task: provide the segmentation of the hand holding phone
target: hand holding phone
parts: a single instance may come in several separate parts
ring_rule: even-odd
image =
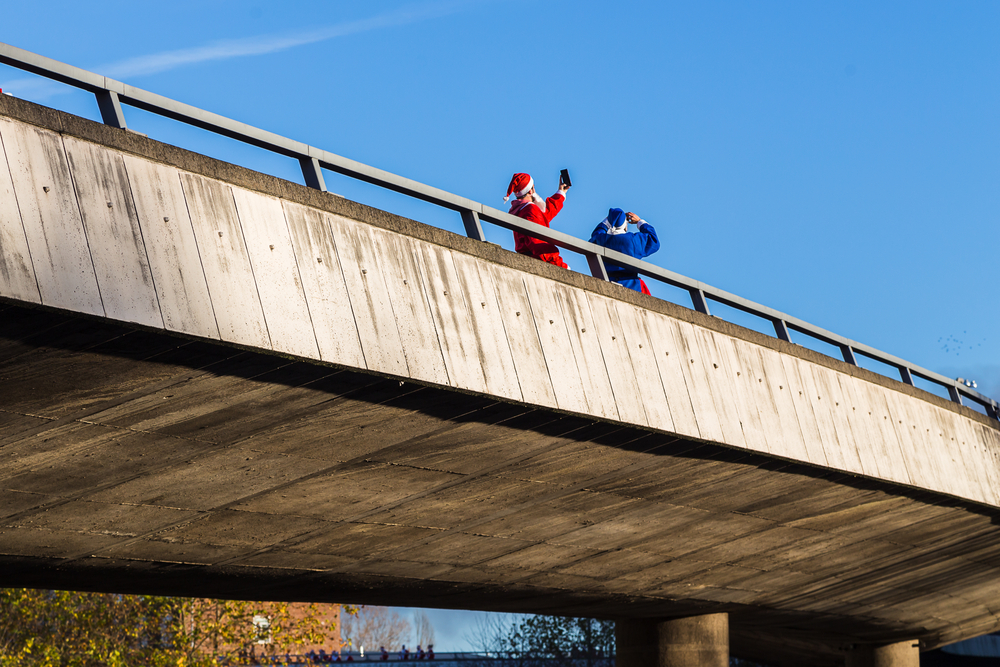
[[[560,173],[560,185],[564,185],[568,187],[572,187],[572,184],[568,170],[569,169],[562,169]]]

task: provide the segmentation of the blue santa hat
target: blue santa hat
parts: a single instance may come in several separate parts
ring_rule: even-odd
[[[622,209],[616,208],[610,208],[608,213],[607,220],[609,224],[609,228],[608,233],[613,235],[627,232],[627,225],[628,223],[626,214]]]

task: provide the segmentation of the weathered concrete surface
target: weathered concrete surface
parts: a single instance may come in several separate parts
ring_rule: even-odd
[[[728,667],[730,662],[728,614],[723,613],[676,619],[659,623],[658,630],[660,649],[660,657],[659,664],[663,667]]]
[[[2,304],[0,330],[0,584],[236,597],[345,601],[656,619],[727,611],[736,655],[789,656],[789,664],[838,664],[851,644],[882,644],[916,636],[932,647],[995,629],[1000,580],[1000,513],[984,506],[739,450],[463,393],[129,328],[121,324]]]
[[[193,171],[219,171],[218,163],[173,150],[174,165],[162,165],[164,146],[59,113],[59,124],[35,107],[3,99],[12,120],[0,117],[0,138],[7,172],[0,181],[18,205],[4,208],[0,226],[12,249],[0,275],[0,296],[221,341],[625,423],[944,493],[995,506],[1000,505],[1000,432],[993,421],[916,390],[832,360],[664,302],[386,214],[360,215],[340,198],[326,194],[316,207],[301,187],[292,197],[267,178],[225,180]]]
[[[1,96],[0,138],[9,172],[0,169],[0,292],[8,304],[0,314],[0,583],[260,598],[331,600],[649,618],[729,612],[735,654],[786,655],[791,664],[842,664],[847,646],[920,638],[928,648],[996,629],[1000,558],[997,500],[1000,442],[995,424],[975,412],[855,367],[642,295],[343,200]]]
[[[919,667],[919,644],[911,640],[884,646],[868,647],[859,647],[849,651],[846,662],[846,667]]]
[[[725,612],[705,615],[656,621],[630,619],[616,623],[615,630],[616,650],[615,667],[728,667],[730,663],[728,616]]]

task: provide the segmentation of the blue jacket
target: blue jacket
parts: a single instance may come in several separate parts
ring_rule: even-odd
[[[637,232],[609,233],[613,226],[607,218],[598,224],[591,236],[590,242],[628,255],[640,259],[644,258],[654,253],[661,247],[655,230],[652,225],[644,221],[639,223]],[[636,271],[608,261],[605,265],[610,279],[633,289],[639,291],[638,283],[639,277]]]

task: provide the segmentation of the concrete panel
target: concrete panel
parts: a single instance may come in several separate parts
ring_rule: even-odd
[[[772,452],[771,440],[781,439],[781,425],[765,373],[759,347],[753,344],[733,338],[734,367],[738,368],[739,378],[745,383],[737,388],[745,393],[747,403],[756,409],[755,427],[760,429],[760,442],[752,430],[747,434],[748,446],[759,451]]]
[[[567,290],[571,288],[526,273],[523,277],[527,293],[530,309],[552,381],[558,408],[586,414],[590,411],[586,398],[582,377],[570,342],[566,321],[555,293]]]
[[[984,496],[989,498],[991,494],[993,498],[991,502],[995,506],[1000,506],[1000,433],[983,425],[978,425],[977,428],[983,440],[983,460],[982,475],[988,481]]]
[[[274,350],[304,357],[319,358],[318,345],[282,206],[280,200],[239,188],[233,188],[233,196],[271,342]]]
[[[995,430],[959,417],[950,413],[946,418],[951,424],[949,439],[954,438],[949,449],[954,459],[964,462],[970,468],[975,468],[979,477],[983,482],[979,497],[986,499],[993,496],[995,506],[1000,498],[1000,450],[996,444],[1000,436]]]
[[[703,365],[696,361],[699,354],[695,340],[695,327],[689,323],[680,321],[670,321],[674,334],[674,346],[679,359],[681,370],[684,375],[702,439],[720,441],[724,438],[720,417],[716,410],[710,384],[710,380]]]
[[[723,433],[724,443],[745,448],[746,444],[736,406],[732,387],[718,348],[717,338],[723,335],[695,326],[692,349],[695,368],[701,366],[705,375],[708,379],[708,384]]]
[[[823,418],[828,420],[834,431],[834,436],[838,445],[835,458],[831,458],[832,452],[828,449],[828,460],[837,460],[835,467],[848,471],[867,474],[858,450],[858,439],[852,427],[852,410],[845,397],[836,372],[818,365],[811,365],[809,369],[818,395],[822,396],[822,400],[825,410]]]
[[[911,397],[888,391],[883,392],[889,407],[891,425],[895,431],[902,456],[906,462],[911,481],[922,488],[944,490],[938,471],[946,476],[949,468],[953,470],[953,462],[949,461],[935,452],[929,450],[925,438],[927,426],[923,420],[910,413],[908,406]],[[960,489],[959,485],[950,487],[964,496],[965,489]]]
[[[507,338],[494,285],[489,271],[483,262],[461,253],[454,253],[453,259],[459,281],[469,309],[469,313],[478,348],[479,355],[488,392],[498,396],[518,400],[523,400],[510,345]]]
[[[856,444],[858,453],[862,463],[862,470],[867,474],[877,477],[882,473],[880,466],[888,468],[888,464],[884,459],[884,444],[878,425],[864,401],[866,400],[857,379],[847,375],[838,375],[838,382],[850,409],[850,415],[849,419]]]
[[[139,222],[141,228],[164,327],[171,331],[218,339],[219,331],[178,171],[173,168],[126,155],[124,160]]]
[[[646,327],[643,311],[620,302],[616,306],[632,368],[636,378],[647,422],[652,427],[672,432],[674,428],[670,407],[657,366],[650,335]]]
[[[890,479],[901,479],[905,477],[908,483],[913,484],[913,476],[912,463],[906,459],[894,419],[899,419],[895,415],[894,406],[890,403],[888,395],[890,392],[880,387],[866,383],[870,397],[869,404],[875,417],[881,415],[882,419],[875,418],[875,424],[879,427],[879,431],[882,435],[886,456],[890,463]]]
[[[828,465],[839,470],[851,470],[857,472],[861,469],[848,467],[844,449],[850,449],[850,443],[845,443],[840,440],[832,410],[834,402],[828,393],[819,389],[816,382],[814,372],[816,368],[814,364],[801,360],[797,365],[798,371],[797,375],[802,387],[801,399],[811,407],[811,412],[815,419],[816,428],[819,434],[819,441],[821,445]]]
[[[781,361],[781,354],[767,348],[758,348],[764,375],[764,384],[770,397],[769,401],[758,404],[760,414],[769,412],[777,417],[780,428],[774,436],[768,438],[769,447],[772,454],[798,460],[809,460],[803,435]]]
[[[470,313],[472,304],[468,303],[453,258],[456,253],[444,248],[416,241],[416,249],[419,254],[418,262],[435,326],[439,334],[440,344],[451,385],[475,391],[486,392],[487,388],[484,370],[486,352],[479,343]]]
[[[271,343],[230,186],[191,173],[181,173],[181,180],[221,338],[226,341],[271,349]]]
[[[753,379],[749,364],[744,357],[739,354],[736,347],[736,340],[727,336],[719,336],[716,340],[723,367],[726,369],[736,402],[736,406],[747,448],[764,453],[769,452],[764,425],[757,407],[758,400],[765,400],[757,385],[763,384]]]
[[[741,354],[736,339],[728,337],[717,337],[717,344],[723,367],[727,369],[747,447],[756,451],[767,453],[771,450],[768,441],[768,433],[758,403],[763,403],[766,409],[771,400],[761,378],[757,377],[752,362],[759,362],[759,358],[754,355]]]
[[[766,435],[769,449],[772,453],[782,456],[801,457],[804,461],[806,454],[806,449],[801,428],[799,424],[780,359],[780,353],[754,345],[754,361],[759,370],[757,388],[759,392],[757,400],[758,410],[762,423],[772,428]]]
[[[304,206],[286,201],[283,206],[309,310],[312,318],[320,356],[323,361],[359,368],[366,367],[357,327],[335,242],[328,221],[329,216]]]
[[[557,291],[555,295],[565,316],[567,331],[574,356],[580,369],[583,388],[591,414],[617,420],[620,416],[598,336],[597,329],[586,294],[578,290],[567,289]]]
[[[158,328],[163,326],[152,275],[122,155],[90,143],[65,136],[64,144],[74,180],[80,208],[101,295],[107,317]]]
[[[449,385],[449,378],[442,351],[440,337],[431,314],[425,286],[422,280],[416,241],[408,237],[379,229],[372,229],[372,235],[379,269],[384,279],[391,302],[410,377],[438,384]]]
[[[984,480],[983,497],[994,506],[1000,506],[1000,433],[993,429],[980,424],[975,426],[979,433],[982,443],[982,464],[979,469]],[[951,415],[952,421],[969,422]]]
[[[943,484],[949,489],[966,487],[969,491],[967,497],[978,497],[995,506],[1000,495],[1000,477],[996,474],[1000,468],[989,452],[989,441],[991,436],[997,433],[991,429],[984,429],[982,436],[971,449],[963,449],[955,437],[956,433],[955,422],[967,420],[958,418],[952,413],[935,406],[927,406],[926,418],[928,431],[926,448],[950,464],[948,475],[941,475]]]
[[[0,119],[0,135],[2,139],[42,304],[94,315],[105,315],[82,221],[75,191],[60,136],[53,132]]]
[[[682,355],[678,354],[678,347],[675,340],[678,335],[677,329],[669,318],[657,313],[647,311],[643,314],[656,361],[656,367],[669,402],[674,430],[677,434],[699,437],[700,434],[694,408],[684,372]]]
[[[865,381],[851,377],[849,383],[856,394],[858,411],[863,411],[862,419],[866,419],[869,425],[871,437],[870,450],[874,456],[878,467],[880,478],[907,484],[911,483],[910,477],[900,452],[896,434],[888,420],[888,407],[880,387],[876,387]]]
[[[367,368],[374,371],[400,376],[407,375],[406,359],[385,281],[379,269],[370,227],[353,222],[339,216],[333,215],[327,217],[340,261]]]
[[[918,451],[922,452],[923,458],[930,466],[923,472],[933,479],[938,490],[957,489],[966,488],[971,492],[982,497],[976,474],[970,474],[964,463],[960,463],[948,457],[945,452],[936,447],[939,441],[936,432],[932,434],[932,430],[936,431],[937,427],[931,407],[919,399],[903,394],[894,395],[902,408],[903,427],[908,424],[906,431]],[[935,465],[935,459],[940,460],[939,464]]]
[[[952,440],[951,427],[946,430],[942,427],[942,422],[947,423],[952,421],[953,415],[935,406],[921,406],[919,402],[914,402],[908,408],[912,414],[920,414],[924,427],[917,429],[924,441],[923,448],[945,463],[936,472],[937,477],[945,492],[950,493],[960,490],[957,495],[970,498],[979,498],[984,502],[995,504],[997,496],[996,489],[990,478],[990,471],[996,472],[995,462],[989,460],[984,441],[988,436],[985,432],[969,455],[965,456]]]
[[[491,263],[488,268],[494,287],[515,367],[524,402],[555,408],[556,400],[553,385],[532,316],[521,273]]]
[[[955,438],[955,431],[952,419],[953,413],[947,412],[936,406],[926,406],[928,429],[926,434],[928,448],[935,453],[935,457],[947,462],[957,476],[967,479],[967,486],[974,488],[976,493],[982,497],[990,496],[992,502],[992,493],[984,467],[986,463],[983,450],[976,448],[973,452],[964,453]]]
[[[30,253],[4,149],[2,136],[0,136],[0,295],[33,303],[40,303],[40,295],[31,262]]]
[[[633,370],[622,326],[613,300],[590,293],[588,299],[599,341],[617,406],[622,421],[644,425],[648,424],[637,379]]]
[[[781,354],[781,363],[784,370],[785,390],[790,398],[795,410],[796,417],[802,434],[806,452],[805,460],[820,465],[829,465],[823,439],[815,413],[813,403],[815,399],[810,400],[811,395],[803,378],[808,375],[807,369],[803,369],[803,361]]]

